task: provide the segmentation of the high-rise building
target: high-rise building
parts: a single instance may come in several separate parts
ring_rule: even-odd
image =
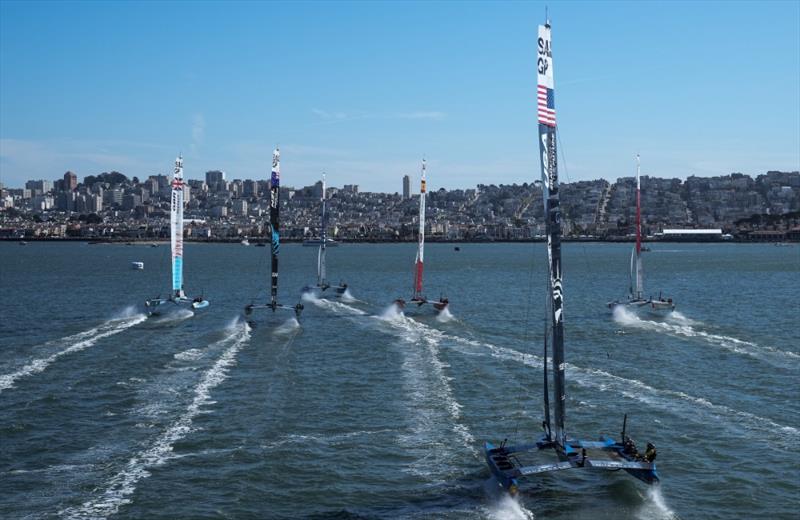
[[[71,171],[67,171],[64,175],[63,180],[64,178],[64,191],[72,191],[76,189],[78,184],[77,179],[77,175]]]
[[[208,186],[210,191],[214,192],[222,190],[225,183],[225,172],[217,170],[212,171],[207,171],[205,175],[206,179],[206,183]]]
[[[42,180],[30,180],[25,183],[25,188],[31,190],[33,196],[44,194],[48,193],[52,188],[52,184],[50,181]]]
[[[410,179],[409,175],[405,175],[404,177],[403,175],[403,199],[409,199],[411,194],[410,191],[411,187],[410,186]]]

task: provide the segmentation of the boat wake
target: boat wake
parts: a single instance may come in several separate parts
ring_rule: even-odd
[[[736,434],[743,434],[748,438],[753,438],[747,432],[757,432],[758,439],[771,438],[780,445],[792,449],[800,439],[800,430],[791,426],[783,425],[751,413],[738,410],[678,391],[658,389],[637,380],[620,377],[598,369],[583,368],[567,363],[566,368],[570,380],[585,388],[590,388],[623,396],[676,415],[690,421],[710,425],[719,425]],[[465,344],[488,349],[492,357],[509,361],[514,361],[535,368],[542,368],[542,357],[523,353],[512,349],[469,340],[462,340]],[[680,403],[687,403],[694,406],[696,410],[691,410]],[[447,337],[457,340],[462,339],[448,334]]]
[[[354,431],[328,435],[300,434],[293,434],[287,435],[278,440],[262,445],[262,448],[266,450],[274,450],[286,446],[295,444],[300,445],[315,444],[333,446],[355,442],[351,439],[362,439],[369,436],[386,434],[395,432],[395,429],[381,429],[377,430],[372,430]]]
[[[136,314],[133,307],[129,307],[113,318],[96,327],[80,333],[47,343],[45,346],[58,345],[65,347],[47,357],[35,359],[12,373],[0,375],[0,392],[11,388],[17,380],[43,371],[51,364],[59,358],[65,355],[83,350],[92,346],[101,339],[115,335],[146,320],[146,316],[142,314]]]
[[[402,365],[405,385],[410,398],[410,408],[413,412],[411,433],[400,435],[399,442],[409,451],[417,454],[417,460],[409,467],[410,473],[431,479],[435,474],[441,479],[450,478],[455,470],[453,459],[459,454],[450,448],[455,437],[459,446],[466,447],[472,457],[478,457],[474,438],[461,417],[462,405],[455,399],[450,383],[451,378],[444,371],[450,366],[440,360],[439,353],[439,342],[444,336],[442,332],[405,316],[394,303],[375,318],[390,326],[404,343],[410,344],[413,348],[403,348],[404,361]],[[441,426],[448,424],[449,432],[440,431]],[[415,348],[422,346],[426,349]]]
[[[735,353],[749,356],[785,368],[787,360],[800,361],[800,355],[795,353],[758,345],[755,343],[728,336],[710,333],[699,329],[703,323],[687,318],[682,314],[673,312],[663,321],[644,320],[635,314],[619,306],[614,309],[613,316],[615,321],[621,325],[639,328],[645,330],[658,331],[674,336],[699,339],[707,343]]]
[[[349,314],[360,315],[366,315],[367,313],[355,307],[343,303],[344,299],[340,301],[324,299],[325,298],[319,298],[315,295],[311,293],[304,293],[302,297],[304,301],[312,304],[320,308],[331,311],[336,312],[342,311]],[[356,299],[352,299],[348,302],[356,302]]]
[[[204,406],[211,403],[210,394],[212,390],[226,379],[229,368],[235,364],[237,353],[250,339],[250,328],[242,322],[234,328],[222,339],[212,346],[227,347],[210,369],[205,372],[194,389],[192,401],[180,416],[172,423],[145,449],[135,455],[126,463],[124,468],[110,479],[98,497],[85,502],[81,506],[60,511],[59,516],[78,519],[105,517],[118,513],[120,507],[130,502],[129,496],[135,491],[138,481],[149,476],[149,468],[162,464],[170,458],[174,443],[191,433],[193,420],[201,413]]]

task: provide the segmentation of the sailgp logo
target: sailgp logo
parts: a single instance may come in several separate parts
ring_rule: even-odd
[[[551,50],[550,41],[540,37],[538,39],[538,70],[539,74],[546,75],[549,69],[552,56]]]

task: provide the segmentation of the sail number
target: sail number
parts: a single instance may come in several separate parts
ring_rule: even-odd
[[[538,40],[538,70],[539,74],[546,74],[549,68],[549,64],[552,57],[550,41],[540,37]]]

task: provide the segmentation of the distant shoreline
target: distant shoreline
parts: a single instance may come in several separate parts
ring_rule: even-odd
[[[83,237],[66,237],[62,238],[42,237],[1,237],[0,242],[46,242],[69,243],[82,242],[91,245],[169,245],[170,241],[166,239],[119,238],[109,239],[90,239]],[[642,240],[646,244],[661,243],[726,243],[743,244],[758,243],[765,244],[800,243],[800,240],[786,239],[778,241],[772,240],[752,240],[732,239],[726,240],[697,238],[697,239],[682,238],[680,239],[662,239]],[[463,240],[449,240],[426,237],[426,242],[431,243],[458,244],[524,243],[542,243],[547,241],[543,238],[527,239]],[[635,238],[622,237],[618,238],[568,238],[562,237],[562,242],[575,243],[635,243]],[[416,243],[416,239],[409,240],[361,239],[350,239],[346,240],[337,240],[336,244],[385,244]],[[240,244],[243,238],[224,239],[218,238],[200,240],[196,239],[184,238],[184,243],[235,244]],[[302,244],[305,239],[282,238],[280,242],[285,243]],[[260,243],[268,244],[268,239],[248,238],[251,246]]]

